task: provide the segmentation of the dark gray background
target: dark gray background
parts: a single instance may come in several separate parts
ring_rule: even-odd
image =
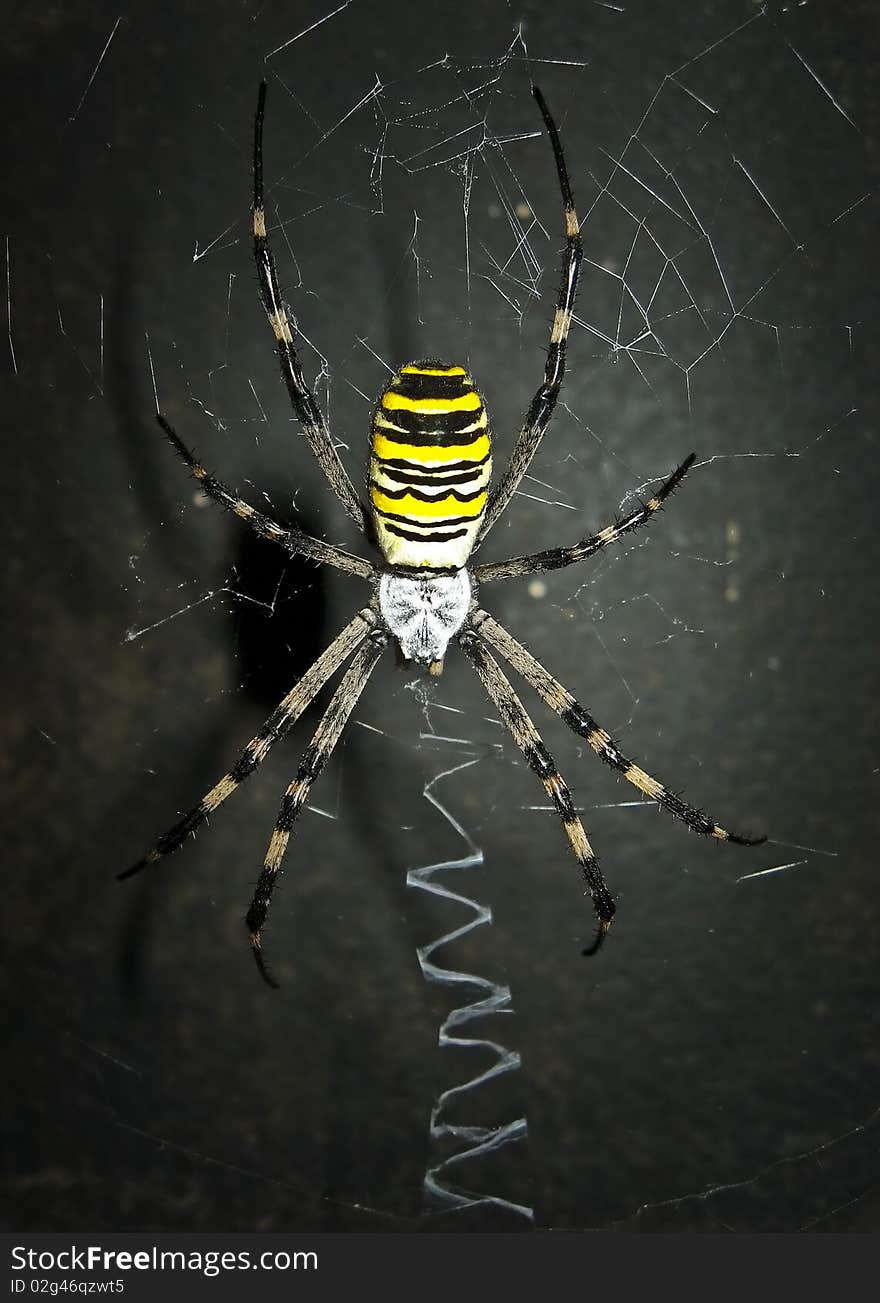
[[[350,5],[306,4],[29,4],[7,23],[2,75],[8,346],[0,345],[5,421],[4,920],[6,927],[7,1226],[18,1229],[383,1230],[529,1225],[497,1205],[423,1216],[422,1179],[443,1152],[427,1135],[437,1093],[491,1065],[489,1054],[437,1048],[438,1027],[459,999],[423,979],[415,951],[473,915],[406,887],[407,870],[483,851],[484,865],[442,880],[493,909],[494,918],[433,958],[511,987],[515,1012],[465,1027],[522,1055],[523,1069],[459,1098],[451,1117],[465,1125],[528,1119],[529,1138],[458,1178],[472,1190],[533,1205],[539,1226],[641,1230],[877,1229],[877,535],[877,88],[870,4],[625,3]],[[151,357],[162,407],[218,475],[336,541],[358,546],[292,423],[257,294],[248,241],[251,117],[261,75],[270,81],[265,162],[281,280],[305,336],[302,358],[360,479],[371,403],[393,365],[425,353],[469,360],[485,393],[502,456],[540,375],[563,237],[551,155],[528,90],[531,73],[559,118],[591,263],[584,277],[563,403],[530,480],[485,549],[487,559],[572,540],[608,521],[695,448],[698,468],[653,528],[598,560],[547,578],[543,597],[520,581],[485,590],[484,599],[646,767],[733,828],[770,834],[757,851],[706,843],[643,803],[524,694],[572,787],[620,910],[603,954],[582,960],[594,923],[559,826],[459,655],[430,691],[383,662],[296,835],[266,941],[282,990],[264,989],[247,954],[242,919],[282,793],[315,721],[311,717],[190,846],[150,875],[119,885],[113,877],[213,783],[295,677],[364,598],[358,583],[246,547],[239,523],[203,506],[155,427]]]

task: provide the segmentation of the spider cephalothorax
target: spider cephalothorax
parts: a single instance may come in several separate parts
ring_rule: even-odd
[[[270,981],[262,957],[262,932],[292,828],[385,647],[393,639],[405,659],[439,673],[450,640],[456,638],[529,765],[542,782],[560,818],[590,894],[600,927],[588,954],[597,950],[611,923],[614,905],[566,784],[495,655],[502,657],[590,748],[637,789],[699,833],[749,846],[763,842],[730,833],[626,758],[612,738],[528,650],[475,602],[476,584],[565,567],[596,553],[649,520],[683,479],[695,459],[691,454],[646,502],[598,532],[574,544],[508,560],[469,566],[469,558],[510,502],[539,447],[560,392],[582,256],[579,226],[558,132],[539,89],[533,88],[553,149],[565,218],[566,247],[543,379],[530,404],[503,476],[490,490],[491,451],[485,406],[464,365],[421,360],[402,366],[379,398],[371,428],[369,507],[362,502],[344,468],[314,396],[306,384],[294,345],[295,334],[282,299],[267,234],[263,197],[262,138],[266,85],[261,85],[255,122],[253,228],[255,257],[265,309],[276,340],[282,376],[310,447],[346,512],[382,555],[379,564],[281,525],[240,498],[204,469],[161,414],[161,426],[206,493],[237,515],[261,537],[372,583],[372,598],[292,688],[224,777],[121,878],[130,876],[178,847],[256,768],[346,660],[351,660],[284,796],[246,921],[260,972]]]
[[[446,573],[416,576],[389,571],[380,576],[378,591],[379,610],[389,631],[397,641],[404,660],[429,668],[435,676],[440,673],[449,641],[460,632],[465,622],[472,599],[472,582],[466,568]]]

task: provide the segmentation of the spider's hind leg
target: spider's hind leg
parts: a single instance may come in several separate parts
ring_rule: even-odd
[[[263,170],[263,126],[267,85],[264,81],[260,87],[254,125],[254,147],[253,228],[254,254],[263,303],[275,338],[281,371],[293,408],[312,451],[334,492],[346,511],[361,531],[369,533],[368,515],[340,458],[323,415],[311,390],[306,383],[295,347],[295,332],[284,305],[267,231],[264,201]]]
[[[510,502],[538,450],[556,406],[564,377],[567,341],[572,321],[583,253],[578,219],[557,126],[538,87],[533,85],[532,89],[551,142],[563,204],[566,244],[562,259],[561,278],[551,330],[544,377],[529,406],[505,471],[490,493],[478,541],[483,540]]]

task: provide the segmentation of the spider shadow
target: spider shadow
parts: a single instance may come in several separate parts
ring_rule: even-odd
[[[239,699],[252,702],[262,713],[254,719],[254,731],[320,653],[327,639],[327,598],[325,570],[302,558],[287,556],[281,549],[230,522],[230,536],[235,538],[235,549],[228,568],[235,577],[235,596],[230,613],[231,637],[236,665],[234,677],[240,685]],[[140,990],[162,892],[172,887],[175,856],[144,874],[132,893],[132,900],[120,939],[119,968],[122,985],[129,999],[135,998]],[[247,736],[232,737],[226,718],[205,728],[191,745],[175,746],[175,766],[186,803],[193,804],[220,775],[247,741]],[[134,798],[127,796],[117,805],[121,814]],[[306,529],[310,523],[299,517],[299,524]],[[173,822],[173,812],[168,812],[167,823]],[[200,835],[211,835],[206,827]]]
[[[258,706],[250,733],[233,737],[226,719],[205,729],[195,741],[176,749],[175,774],[192,775],[181,780],[182,808],[195,803],[233,761],[249,737],[323,651],[333,634],[328,617],[328,584],[334,581],[327,568],[300,557],[290,557],[276,545],[229,521],[236,548],[228,569],[235,575],[236,598],[231,609],[230,630],[236,665],[234,677],[240,686],[236,698]],[[376,764],[359,728],[349,726],[345,734],[346,768],[359,777],[346,785],[345,814],[355,832],[361,871],[372,865],[386,889],[380,888],[381,917],[396,918],[395,883],[379,871],[388,861],[389,849],[382,819],[375,818],[389,787],[387,761]],[[120,938],[119,974],[127,999],[136,1000],[140,992],[164,891],[173,888],[176,854],[143,874],[134,891]],[[278,748],[289,748],[291,770],[327,703],[327,695],[340,679],[338,674],[307,713],[307,720],[296,728],[295,739],[283,739]],[[296,524],[314,534],[314,523],[299,512]],[[119,817],[137,796],[137,791],[117,804]],[[223,831],[204,827],[198,836],[223,836]],[[283,501],[283,490],[268,493],[269,501]],[[262,776],[257,772],[250,782],[258,784]]]

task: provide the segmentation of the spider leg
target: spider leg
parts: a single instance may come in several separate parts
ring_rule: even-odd
[[[477,610],[472,614],[471,625],[537,692],[551,709],[611,767],[661,807],[680,819],[692,830],[725,841],[747,846],[759,845],[766,841],[766,836],[752,838],[733,833],[720,826],[703,812],[690,805],[622,754],[615,741],[529,651],[484,610]]]
[[[388,640],[388,635],[382,628],[374,628],[366,643],[361,647],[341,681],[302,758],[295,778],[285,793],[246,920],[258,969],[269,985],[275,985],[266,968],[261,949],[263,929],[274,889],[280,876],[281,865],[294,824],[307,798],[312,785],[324,768]]]
[[[573,852],[582,870],[599,922],[596,938],[584,954],[593,954],[598,950],[609,928],[615,912],[615,907],[581,822],[574,809],[571,794],[526,710],[498,664],[487,650],[479,634],[467,627],[459,640],[489,696],[530,767],[540,778],[559,815]]]
[[[589,557],[649,521],[684,478],[696,458],[692,452],[648,501],[629,514],[618,519],[611,525],[571,546],[552,549],[503,561],[476,566],[473,570],[474,577],[480,583],[498,579],[512,578],[562,568]]]
[[[321,540],[313,538],[294,528],[284,527],[240,498],[219,480],[208,472],[184,443],[163,415],[158,412],[157,420],[170,441],[204,491],[225,508],[239,517],[259,536],[276,542],[293,554],[300,554],[362,578],[372,579],[376,572],[371,562]]]
[[[315,398],[305,381],[294,345],[294,332],[286,312],[268,239],[264,206],[262,137],[267,83],[260,85],[254,128],[254,166],[253,221],[254,253],[263,303],[276,340],[282,375],[294,410],[300,422],[311,449],[334,492],[351,518],[362,532],[367,532],[367,515],[334,445],[328,428]]]
[[[134,865],[117,875],[120,880],[128,878],[180,847],[188,835],[213,813],[262,762],[273,745],[284,736],[328,680],[376,625],[376,616],[365,607],[340,633],[282,700],[257,734],[247,745],[234,765],[205,796],[156,842],[152,849]]]
[[[566,345],[572,319],[583,251],[577,215],[557,128],[540,90],[534,85],[532,91],[544,120],[553,150],[564,209],[567,245],[563,257],[561,281],[553,323],[543,381],[531,402],[505,472],[489,495],[485,515],[478,542],[484,538],[509,503],[535,455],[554,411],[564,377]]]

